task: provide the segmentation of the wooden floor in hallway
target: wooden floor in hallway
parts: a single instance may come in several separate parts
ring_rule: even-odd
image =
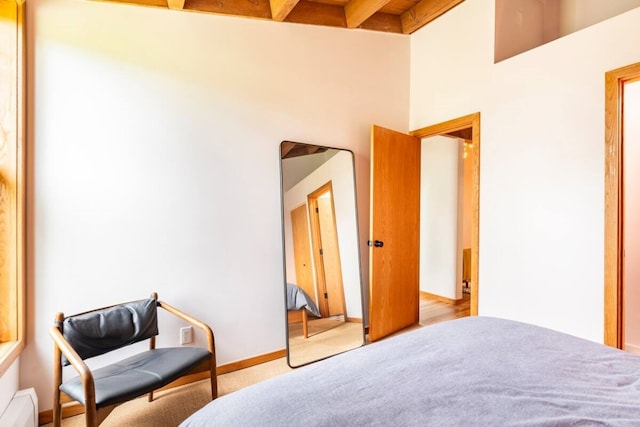
[[[419,310],[420,313],[419,324],[423,326],[448,320],[451,320],[462,317],[466,317],[470,315],[470,294],[463,294],[462,302],[454,303],[449,303],[427,297],[421,294]]]

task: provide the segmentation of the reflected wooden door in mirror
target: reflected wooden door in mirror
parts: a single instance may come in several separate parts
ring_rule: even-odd
[[[287,328],[287,360],[290,367],[297,367],[364,345],[363,312],[353,153],[347,150],[285,141],[280,146],[285,293]]]

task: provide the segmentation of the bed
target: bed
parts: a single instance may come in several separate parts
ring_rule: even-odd
[[[317,306],[311,297],[301,288],[294,284],[287,283],[287,307],[288,323],[302,323],[302,329],[304,338],[308,338],[308,313],[319,318],[321,315]]]
[[[484,426],[554,426],[581,425],[640,426],[640,356],[533,325],[490,317],[467,317],[416,329],[336,356],[220,397],[193,414],[182,423],[181,427],[216,426]]]

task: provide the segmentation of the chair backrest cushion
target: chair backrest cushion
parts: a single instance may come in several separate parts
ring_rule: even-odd
[[[91,358],[152,337],[158,334],[157,317],[157,304],[156,299],[150,298],[149,299],[130,302],[65,318],[62,324],[62,332],[64,337],[80,356],[83,359]],[[63,356],[63,362],[66,367],[69,363]]]

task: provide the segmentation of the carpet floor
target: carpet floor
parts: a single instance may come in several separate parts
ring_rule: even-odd
[[[210,388],[210,383],[208,379],[160,392],[154,393],[154,401],[149,403],[146,396],[132,400],[119,406],[110,413],[100,426],[105,427],[166,427],[177,426],[190,415],[211,401]],[[218,387],[220,396],[240,389],[247,386],[290,371],[285,358],[281,358],[273,361],[218,376]],[[62,427],[84,427],[84,414],[62,419]],[[44,424],[49,427],[53,424]]]

